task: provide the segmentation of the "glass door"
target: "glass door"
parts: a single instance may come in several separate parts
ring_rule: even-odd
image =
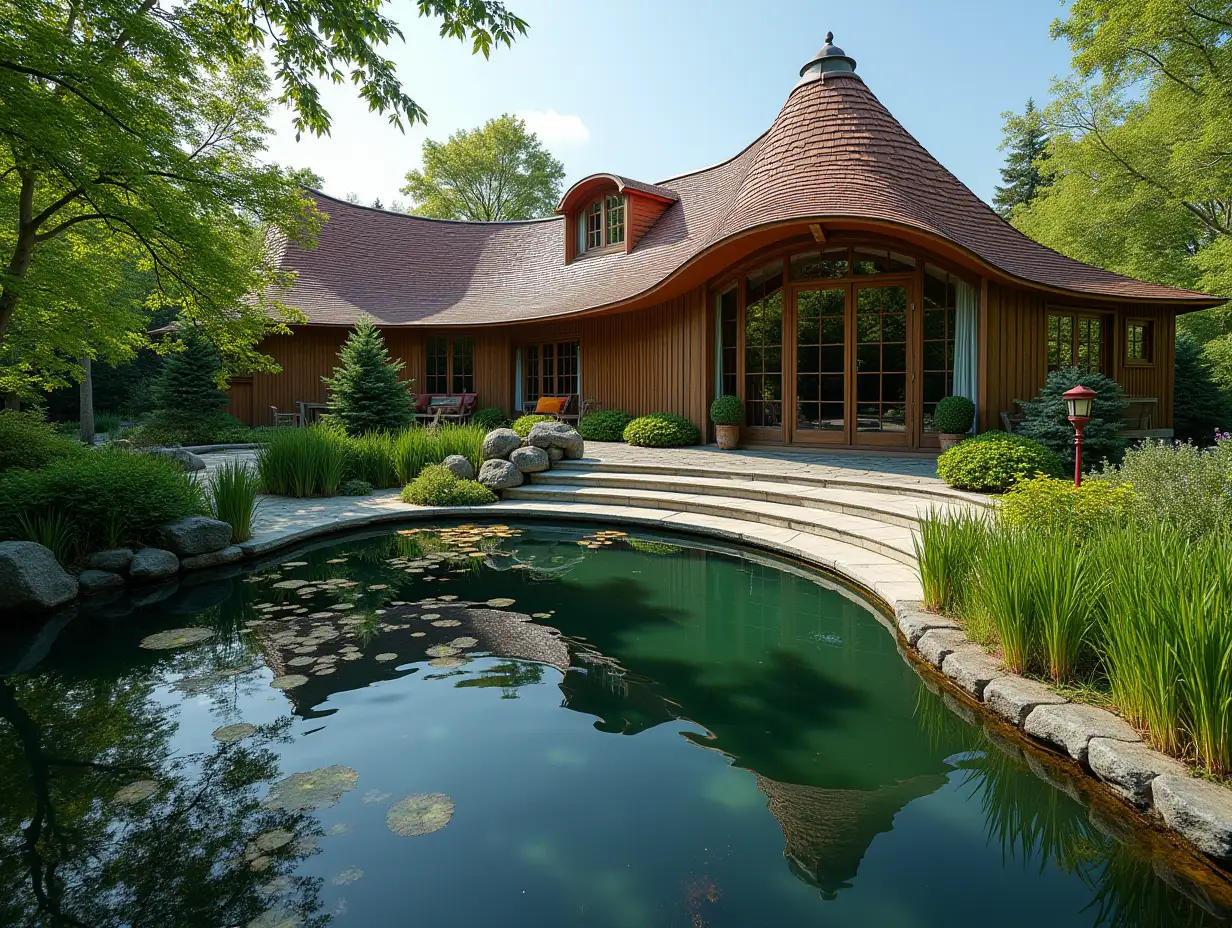
[[[744,346],[742,372],[746,427],[752,441],[783,441],[784,411],[784,315],[783,262],[777,261],[748,275],[745,286],[745,306],[741,326]]]
[[[847,286],[841,285],[836,287],[797,290],[795,297],[794,328],[795,344],[793,442],[845,443],[848,439],[846,335],[847,329]]]
[[[850,440],[857,445],[907,445],[909,441],[907,400],[908,356],[908,309],[910,304],[908,285],[854,285],[854,337],[852,364],[854,380],[854,428]]]

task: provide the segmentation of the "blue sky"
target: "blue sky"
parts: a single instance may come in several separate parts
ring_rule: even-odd
[[[269,156],[282,163],[314,169],[324,177],[326,192],[340,197],[354,190],[366,203],[377,197],[389,206],[407,170],[418,165],[423,138],[440,139],[505,112],[522,114],[566,167],[567,184],[592,172],[609,171],[651,182],[713,164],[734,155],[770,125],[796,80],[798,70],[822,44],[827,29],[853,58],[865,82],[906,128],[982,198],[989,199],[999,178],[1001,112],[1046,99],[1051,79],[1068,69],[1068,46],[1049,38],[1049,24],[1065,10],[1057,0],[849,0],[843,4],[798,0],[608,0],[508,0],[508,6],[530,23],[529,33],[487,61],[456,41],[440,39],[432,22],[415,17],[410,0],[386,7],[402,24],[406,40],[387,49],[407,90],[428,112],[429,124],[401,133],[361,103],[350,86],[323,88],[323,98],[335,121],[330,137],[295,140],[289,117],[278,112]]]

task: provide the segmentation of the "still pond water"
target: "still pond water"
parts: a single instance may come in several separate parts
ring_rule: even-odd
[[[1113,806],[1083,805],[1051,768],[960,717],[924,685],[870,609],[841,587],[783,561],[701,543],[580,528],[455,526],[360,537],[281,557],[248,573],[188,586],[85,607],[39,660],[0,682],[0,925],[121,926],[668,926],[1217,925],[1219,890],[1179,874]]]

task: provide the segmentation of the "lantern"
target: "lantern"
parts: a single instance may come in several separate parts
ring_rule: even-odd
[[[1075,487],[1081,486],[1082,470],[1082,447],[1084,431],[1090,420],[1093,403],[1097,394],[1085,386],[1080,384],[1063,394],[1068,407],[1068,418],[1075,431]]]

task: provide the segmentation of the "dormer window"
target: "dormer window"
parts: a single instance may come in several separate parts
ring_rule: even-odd
[[[612,174],[598,174],[582,179],[566,193],[557,209],[567,220],[563,225],[566,264],[588,253],[597,254],[621,250],[631,253],[668,208],[679,201],[679,196],[669,188],[638,182]]]
[[[578,221],[578,253],[624,244],[626,235],[626,214],[625,197],[617,195],[610,195],[593,202],[580,214]]]

